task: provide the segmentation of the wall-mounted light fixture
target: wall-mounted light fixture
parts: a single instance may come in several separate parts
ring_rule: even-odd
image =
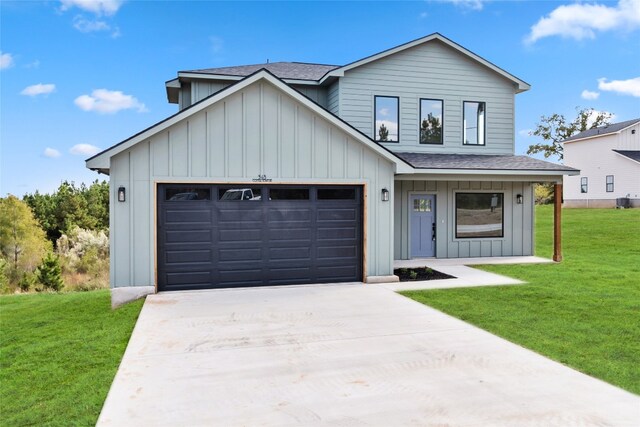
[[[521,194],[517,194],[516,197],[516,203],[519,204],[523,204],[523,195]]]
[[[388,189],[384,188],[383,187],[381,194],[381,198],[383,202],[389,201],[389,193]]]
[[[126,200],[126,191],[124,186],[120,186],[118,189],[118,195],[117,197],[119,202],[125,202]]]

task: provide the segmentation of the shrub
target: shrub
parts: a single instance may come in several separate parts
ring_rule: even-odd
[[[23,272],[22,276],[18,282],[18,286],[22,292],[27,292],[30,290],[35,286],[36,282],[36,278],[34,273],[28,272]]]
[[[42,263],[38,269],[38,281],[47,289],[51,289],[55,291],[60,291],[64,286],[61,273],[61,268],[59,258],[50,252],[46,256],[43,260]]]

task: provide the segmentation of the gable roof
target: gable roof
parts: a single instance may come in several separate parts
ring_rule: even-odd
[[[343,76],[345,71],[352,69],[414,47],[421,44],[429,42],[436,39],[464,55],[501,75],[516,84],[518,93],[525,91],[530,89],[530,85],[499,67],[442,35],[436,32],[431,34],[400,45],[361,59],[331,71],[324,77],[325,79],[331,76]]]
[[[570,137],[564,140],[563,143],[571,142],[584,139],[593,138],[620,132],[625,129],[638,123],[640,123],[640,118],[635,119],[603,126],[586,130]]]
[[[640,163],[640,151],[636,150],[616,150],[614,149],[613,151],[636,162]]]
[[[531,89],[529,84],[492,63],[449,39],[439,33],[433,33],[428,35],[355,61],[343,66],[293,62],[281,62],[194,70],[178,72],[178,77],[204,78],[238,80],[260,69],[266,69],[278,77],[290,83],[322,84],[326,81],[334,78],[343,76],[344,72],[430,41],[437,40],[513,82],[516,86],[518,93]],[[167,91],[172,85],[175,79],[167,82]]]
[[[394,153],[412,165],[415,169],[435,169],[458,170],[493,171],[502,171],[546,173],[551,172],[558,174],[564,172],[569,174],[578,173],[579,170],[563,165],[549,162],[522,155],[494,155],[472,154],[444,154],[422,153]]]
[[[296,62],[274,62],[270,63],[225,67],[202,69],[180,72],[183,73],[216,75],[246,77],[262,69],[267,70],[280,79],[304,80],[317,81],[330,71],[340,67],[336,65],[332,65]]]
[[[130,148],[140,142],[147,140],[156,134],[166,129],[182,120],[199,112],[256,82],[264,79],[311,110],[355,139],[361,142],[381,156],[395,164],[397,173],[413,171],[409,164],[395,155],[389,150],[373,140],[340,118],[330,112],[281,80],[266,69],[260,70],[188,107],[117,144],[97,154],[86,160],[87,168],[101,172],[107,173],[110,167],[110,158],[117,154]]]

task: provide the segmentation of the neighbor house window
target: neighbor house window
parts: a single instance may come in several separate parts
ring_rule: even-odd
[[[420,144],[443,144],[443,100],[427,99],[420,99]]]
[[[382,142],[399,142],[399,97],[379,96],[375,96],[374,99],[374,121],[375,125],[374,132],[374,140]]]
[[[583,177],[581,178],[580,191],[582,193],[587,193],[588,191],[588,179],[587,177]]]
[[[485,145],[486,104],[483,102],[476,102],[464,101],[463,104],[463,140],[465,145]]]
[[[606,178],[606,192],[613,192],[614,190],[614,176],[612,175],[607,175]]]
[[[503,209],[504,193],[456,193],[455,201],[456,219],[456,238],[472,238],[503,237],[504,222]]]

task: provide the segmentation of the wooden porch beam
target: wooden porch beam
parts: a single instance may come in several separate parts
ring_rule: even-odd
[[[562,223],[561,219],[562,207],[562,201],[563,185],[556,183],[554,186],[554,244],[553,261],[558,262],[562,261],[562,239],[561,233]]]

